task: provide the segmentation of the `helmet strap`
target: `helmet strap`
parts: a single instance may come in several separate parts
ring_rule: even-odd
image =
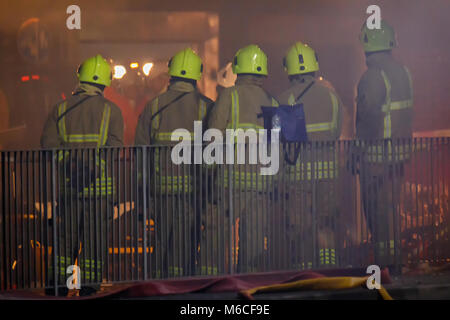
[[[184,78],[180,77],[172,76],[169,81],[170,83],[170,84],[181,81],[184,82],[185,82],[192,84],[195,88],[197,85],[197,81],[193,79]]]
[[[105,85],[103,85],[95,83],[83,81],[79,82],[82,83],[97,87],[98,88],[102,91],[104,91],[105,87]]]

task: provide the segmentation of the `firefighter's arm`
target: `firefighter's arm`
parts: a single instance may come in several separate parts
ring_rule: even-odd
[[[151,141],[150,131],[151,131],[150,125],[151,115],[151,105],[149,104],[148,103],[139,117],[138,122],[136,129],[135,136],[135,145],[150,145]]]
[[[207,99],[206,103],[207,103],[205,116],[202,120],[202,127],[203,131],[206,131],[209,127],[209,120],[211,117],[211,115],[215,105],[215,102],[209,99]]]
[[[124,123],[123,118],[121,111],[118,107],[114,105],[111,109],[111,115],[108,133],[108,137],[106,143],[107,146],[123,146]]]
[[[363,132],[373,132],[372,124],[374,124],[374,120],[381,111],[381,108],[385,100],[386,91],[383,79],[379,70],[373,69],[369,69],[362,77],[358,85],[356,103],[357,101],[356,127],[357,136],[361,138],[369,138]]]
[[[232,105],[231,96],[231,91],[227,88],[222,91],[211,111],[208,117],[208,128],[215,128],[222,131],[226,130],[227,126],[231,121],[231,103]]]
[[[63,141],[58,131],[57,122],[57,107],[55,107],[50,113],[46,121],[41,137],[41,147],[46,149],[53,148],[59,148],[63,146]]]

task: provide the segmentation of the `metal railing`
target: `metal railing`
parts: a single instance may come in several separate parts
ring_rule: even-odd
[[[173,147],[158,146],[66,150],[0,151],[0,290],[41,288],[66,285],[68,277],[75,276],[81,284],[114,283],[189,276],[198,276],[281,270],[300,270],[312,268],[363,267],[373,264],[392,266],[397,270],[406,265],[422,262],[439,263],[449,262],[450,201],[449,194],[450,166],[450,137],[391,141],[341,141],[283,145],[280,152],[281,162],[277,175],[259,175],[259,169],[264,165],[236,164],[174,164],[171,158]],[[299,155],[295,165],[287,164],[285,157],[293,158],[296,150]]]

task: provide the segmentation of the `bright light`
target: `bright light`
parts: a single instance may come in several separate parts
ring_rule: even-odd
[[[121,65],[116,65],[118,66],[114,66],[114,78],[117,79],[122,79],[123,77],[126,73],[126,69],[125,67]]]
[[[139,64],[136,62],[134,62],[130,64],[130,67],[133,69],[138,68]]]
[[[153,63],[146,63],[143,67],[143,71],[146,76],[148,76],[153,66]]]

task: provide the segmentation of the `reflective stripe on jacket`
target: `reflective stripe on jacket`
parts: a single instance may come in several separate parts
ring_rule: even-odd
[[[404,69],[408,77],[410,93],[411,93],[410,99],[395,101],[391,101],[391,93],[392,87],[389,79],[385,72],[381,69],[381,75],[383,79],[386,90],[386,97],[385,102],[382,106],[382,110],[384,114],[383,125],[383,139],[392,139],[392,113],[401,110],[413,107],[413,92],[412,79],[409,71],[405,66]],[[389,140],[384,145],[373,145],[368,147],[368,161],[372,162],[395,161],[402,161],[408,159],[411,151],[408,145],[392,145],[395,143]]]
[[[170,85],[168,90],[151,101],[145,108],[139,119],[138,126],[136,130],[136,145],[143,145],[158,144],[165,145],[174,145],[178,141],[172,141],[172,135],[175,130],[182,128],[188,130],[190,136],[183,136],[183,139],[189,139],[193,140],[193,133],[194,121],[203,121],[207,114],[209,105],[211,105],[212,101],[199,93],[195,87],[190,83],[182,81],[175,81]],[[193,181],[189,172],[189,168],[177,165],[172,165],[169,148],[153,148],[153,154],[155,173],[155,181],[154,186],[156,192],[165,194],[184,193],[192,192],[193,188]],[[168,104],[167,108],[157,114],[158,110]],[[177,100],[178,96],[185,94],[181,99]],[[165,157],[167,157],[167,167],[166,162]],[[152,116],[157,115],[151,120]]]

